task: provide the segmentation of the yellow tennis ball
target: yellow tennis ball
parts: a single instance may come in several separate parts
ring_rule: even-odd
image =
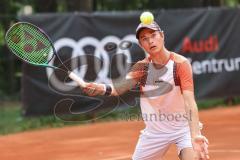
[[[152,13],[150,12],[143,12],[140,17],[140,19],[141,23],[146,24],[150,24],[154,21],[154,17]]]

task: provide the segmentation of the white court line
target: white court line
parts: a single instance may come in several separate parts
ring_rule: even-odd
[[[213,150],[213,149],[208,151],[211,153],[211,152],[220,153],[224,153],[228,152],[229,154],[229,152],[234,153],[240,153],[240,150],[236,149],[229,150],[227,149],[215,149]],[[127,155],[123,156],[115,157],[103,159],[104,160],[125,160],[130,158],[130,160],[132,156],[130,155]]]
[[[227,149],[217,149],[213,150],[209,150],[209,152],[222,152],[226,153],[227,152],[236,153],[240,153],[240,150],[236,149],[229,150]]]
[[[129,160],[129,157],[131,160],[132,155],[127,155],[123,156],[115,157],[103,159],[104,160],[127,160],[125,159]]]

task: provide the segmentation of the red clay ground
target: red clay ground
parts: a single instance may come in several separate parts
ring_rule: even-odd
[[[129,160],[133,151],[138,138],[139,131],[144,127],[143,122],[132,122],[120,121],[118,122],[99,123],[88,125],[84,125],[78,126],[44,130],[28,132],[4,136],[0,136],[0,160]],[[223,108],[217,108],[200,112],[200,118],[204,125],[204,134],[210,139],[210,155],[213,160],[240,160],[240,106],[235,107]],[[177,158],[174,145],[173,145],[166,155],[166,160],[177,160]]]

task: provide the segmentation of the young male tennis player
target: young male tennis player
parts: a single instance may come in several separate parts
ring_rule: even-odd
[[[141,92],[140,102],[141,106],[142,116],[146,126],[144,130],[141,133],[132,158],[134,160],[161,160],[171,144],[176,144],[178,151],[179,158],[182,160],[205,160],[209,159],[208,152],[208,142],[207,138],[201,135],[199,123],[198,111],[194,96],[194,87],[191,66],[187,59],[176,53],[167,50],[164,44],[164,33],[156,22],[154,20],[149,24],[140,23],[136,30],[136,37],[138,40],[141,47],[148,53],[148,57],[136,63],[128,74],[126,80],[113,85],[109,85],[93,83],[88,83],[84,89],[84,92],[91,96],[104,95],[118,96],[138,85],[140,86]]]

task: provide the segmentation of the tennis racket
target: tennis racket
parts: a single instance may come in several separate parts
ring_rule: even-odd
[[[44,67],[48,67],[61,70],[67,73],[70,78],[78,83],[79,86],[85,88],[86,84],[83,79],[79,77],[74,73],[68,70],[66,66],[60,58],[56,51],[52,42],[49,37],[43,30],[36,26],[30,23],[26,22],[19,22],[11,26],[7,32],[5,38],[8,47],[11,51],[13,53],[19,58],[23,61],[27,63],[35,66]],[[60,67],[49,65],[49,62],[55,57],[56,57],[62,65],[61,69]]]

